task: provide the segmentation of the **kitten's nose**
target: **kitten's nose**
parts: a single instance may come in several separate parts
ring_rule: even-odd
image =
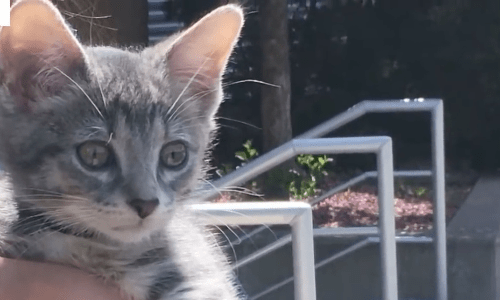
[[[127,202],[129,206],[133,208],[141,219],[144,219],[153,213],[156,208],[159,204],[159,202],[158,198],[154,198],[156,199],[147,200],[139,199],[133,199]]]

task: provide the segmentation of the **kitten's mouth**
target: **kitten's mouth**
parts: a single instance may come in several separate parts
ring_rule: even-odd
[[[125,225],[112,227],[111,229],[115,231],[122,231],[137,230],[143,228],[143,220],[142,220],[138,222],[138,223],[130,225]]]

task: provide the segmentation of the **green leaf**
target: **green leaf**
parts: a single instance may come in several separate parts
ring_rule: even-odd
[[[241,151],[239,151],[235,153],[235,157],[241,160],[242,161],[247,161],[248,159],[248,158],[245,152]]]
[[[424,195],[427,191],[427,189],[423,187],[418,187],[420,188],[415,189],[415,192],[418,197],[420,197]]]

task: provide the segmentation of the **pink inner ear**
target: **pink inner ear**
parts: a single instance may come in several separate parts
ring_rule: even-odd
[[[182,81],[188,81],[192,80],[192,84],[200,87],[201,88],[212,88],[218,81],[220,75],[215,66],[213,59],[209,57],[203,56],[194,57],[189,55],[189,52],[183,52],[179,51],[179,53],[171,52],[169,56],[169,70],[173,77]]]
[[[13,51],[24,50],[34,54],[53,48],[53,44],[65,49],[70,56],[82,56],[82,49],[80,45],[69,29],[60,13],[51,2],[44,0],[33,0],[31,1],[22,1],[13,6],[11,12],[11,26],[4,28],[7,33],[8,42]],[[0,43],[5,42],[3,33],[0,38]]]
[[[228,59],[239,35],[243,22],[242,10],[237,7],[232,5],[227,5],[217,9],[203,18],[183,33],[173,45],[168,55],[168,60],[169,70],[174,76],[189,77],[197,74],[196,79],[197,82],[207,87],[211,87],[220,80]]]
[[[85,59],[82,48],[65,23],[62,17],[55,7],[47,0],[32,0],[30,1],[22,1],[13,6],[11,12],[11,26],[2,28],[0,32],[0,60],[7,84],[11,93],[22,107],[28,107],[30,101],[45,95],[55,93],[68,83],[67,76],[71,77],[85,65]]]

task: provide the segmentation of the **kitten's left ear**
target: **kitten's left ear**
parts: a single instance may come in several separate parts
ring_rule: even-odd
[[[235,5],[225,5],[211,12],[178,36],[176,40],[172,43],[167,41],[165,45],[159,44],[158,47],[169,47],[167,58],[167,65],[170,77],[185,84],[189,81],[190,89],[197,91],[212,91],[219,88],[221,79],[230,55],[238,39],[244,21],[242,9]],[[206,105],[217,106],[218,102],[213,105],[206,103]]]
[[[219,79],[223,72],[233,48],[237,41],[243,24],[243,13],[241,8],[235,5],[227,5],[218,8],[207,15],[181,34],[173,43],[173,45],[168,54],[168,64],[169,70],[174,76],[191,75],[197,72],[203,75],[206,80],[205,84],[209,85],[215,80]]]
[[[69,83],[68,78],[85,69],[85,59],[82,48],[67,25],[59,12],[49,0],[24,0],[16,3],[11,10],[11,27],[0,27],[0,65],[4,81],[17,104],[29,109],[30,102],[37,101],[48,94],[55,94],[65,85]]]

